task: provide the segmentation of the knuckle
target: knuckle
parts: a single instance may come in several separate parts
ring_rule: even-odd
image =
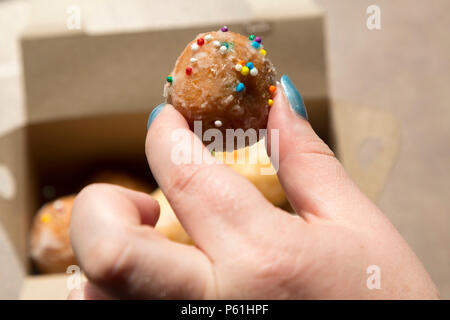
[[[84,187],[78,194],[75,201],[76,203],[85,202],[89,202],[90,200],[94,200],[98,199],[98,198],[111,190],[111,186],[107,184],[103,183],[94,183]]]
[[[255,255],[258,261],[255,274],[260,279],[273,281],[281,286],[288,285],[290,281],[301,273],[305,266],[304,259],[301,259],[303,253],[303,249],[296,240],[299,228],[292,228],[294,224],[301,224],[300,219],[292,218],[280,220],[278,224],[274,224],[273,228],[276,234],[280,235],[277,242],[270,241],[261,246],[253,246],[256,251]]]
[[[279,254],[271,254],[270,251],[267,255],[267,251],[263,258],[261,258],[256,268],[255,273],[256,277],[260,279],[265,281],[269,280],[277,282],[282,281],[292,273],[292,269],[291,258],[287,259],[278,253]]]
[[[307,139],[298,144],[297,151],[298,151],[303,154],[314,154],[332,157],[335,157],[334,153],[324,141],[317,137],[313,138]]]
[[[302,273],[303,265],[298,259],[299,255],[285,254],[280,254],[280,250],[274,250],[268,254],[265,253],[264,257],[260,259],[254,273],[257,280],[264,282],[268,282],[272,283],[274,288],[284,291],[290,287]]]
[[[302,138],[301,141],[296,141],[293,148],[291,149],[280,158],[280,167],[282,163],[289,163],[293,162],[296,163],[309,162],[313,161],[315,164],[317,160],[336,161],[335,155],[328,145],[324,143],[321,139],[317,137],[311,138]]]
[[[99,198],[103,196],[109,190],[110,186],[106,184],[96,183],[84,187],[78,194],[75,199],[71,214],[71,226],[74,221],[79,221],[81,222],[84,216],[91,214],[92,210],[90,207],[94,203],[98,203]]]
[[[90,196],[93,194],[98,193],[98,192],[103,190],[104,186],[104,184],[98,183],[93,183],[95,184],[90,184],[86,186],[80,191],[79,196],[79,197],[83,197]]]
[[[172,194],[177,194],[189,189],[193,188],[197,182],[198,179],[200,179],[204,171],[207,170],[206,167],[197,165],[187,164],[183,164],[185,165],[180,165],[176,166],[176,170],[173,173],[169,189]]]

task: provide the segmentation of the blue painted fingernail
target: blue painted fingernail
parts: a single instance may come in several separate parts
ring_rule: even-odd
[[[302,117],[307,120],[309,118],[308,117],[305,105],[302,98],[300,94],[290,79],[287,75],[283,75],[281,78],[281,83],[285,94],[289,101],[291,107],[296,113]]]
[[[165,103],[161,103],[153,109],[148,119],[147,124],[147,130],[149,129],[151,124],[156,117],[161,111],[165,105]]]

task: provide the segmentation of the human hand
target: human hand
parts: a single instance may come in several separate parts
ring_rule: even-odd
[[[213,160],[209,152],[193,134],[182,116],[170,105],[159,107],[153,112],[146,142],[146,152],[149,164],[156,179],[182,224],[195,243],[195,247],[172,242],[153,229],[159,214],[159,205],[150,196],[116,186],[99,184],[88,186],[78,195],[72,212],[71,237],[76,256],[89,281],[82,289],[73,291],[69,298],[76,299],[113,298],[262,299],[381,299],[437,298],[438,294],[431,280],[419,261],[395,229],[378,209],[359,191],[326,144],[318,138],[308,122],[300,116],[306,114],[300,95],[287,77],[282,77],[269,117],[268,130],[279,129],[279,179],[296,214],[292,216],[268,202],[252,184],[226,166],[209,161],[199,164],[175,164],[171,158],[174,145],[170,134],[178,129],[191,138],[192,143],[182,144],[182,151],[193,156],[200,152],[205,160]],[[369,275],[365,272],[370,265],[377,265],[381,271],[381,289],[369,290],[366,284]]]

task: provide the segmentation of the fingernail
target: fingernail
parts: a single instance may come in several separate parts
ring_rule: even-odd
[[[161,103],[153,109],[148,119],[147,124],[147,130],[149,129],[151,124],[156,117],[161,111],[165,105],[165,103]]]
[[[309,118],[308,117],[305,105],[301,96],[299,92],[296,88],[295,86],[287,75],[283,75],[281,78],[281,83],[285,94],[288,99],[289,102],[291,107],[296,113],[302,117],[307,120]]]

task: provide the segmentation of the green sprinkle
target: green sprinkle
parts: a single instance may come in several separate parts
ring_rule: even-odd
[[[215,151],[213,149],[211,152],[212,157],[213,156],[215,156]]]
[[[253,41],[255,39],[255,35],[250,35],[249,38],[250,41]]]
[[[171,76],[167,76],[166,80],[168,81],[166,82],[172,83],[173,81],[173,77]]]

